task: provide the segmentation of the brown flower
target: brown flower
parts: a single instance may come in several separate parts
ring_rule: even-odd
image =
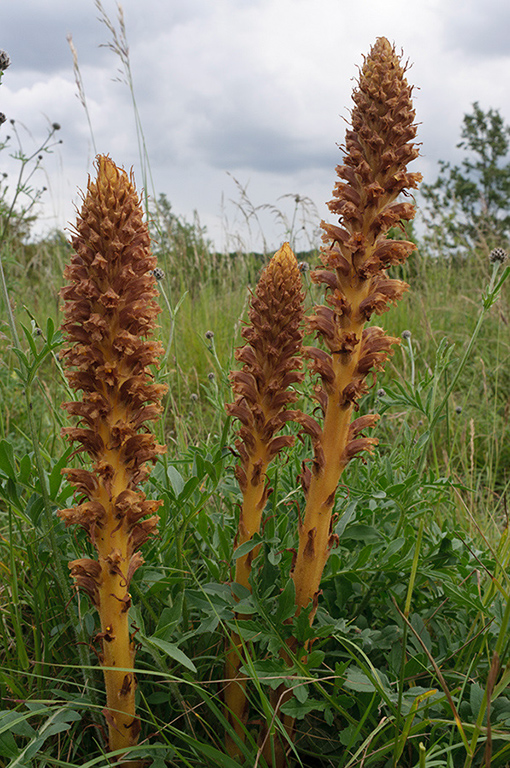
[[[78,505],[58,512],[67,525],[77,524],[86,530],[98,554],[98,561],[84,558],[70,562],[71,573],[77,585],[87,592],[100,615],[102,648],[101,659],[105,667],[133,668],[135,654],[128,624],[129,584],[135,570],[143,561],[138,549],[155,531],[158,520],[156,512],[162,502],[149,500],[138,486],[149,474],[149,467],[165,449],[158,444],[146,425],[161,413],[160,399],[167,388],[154,383],[148,366],[156,365],[163,348],[149,337],[155,328],[159,308],[155,300],[157,293],[153,274],[157,259],[151,254],[149,234],[132,180],[107,157],[99,156],[96,163],[97,179],[90,181],[72,241],[74,254],[64,273],[69,284],[60,291],[64,302],[63,332],[68,343],[63,355],[67,378],[72,388],[82,392],[82,399],[62,404],[69,415],[77,418],[79,426],[64,428],[63,434],[78,445],[74,453],[87,452],[92,462],[91,469],[65,469],[68,479],[76,488]],[[132,673],[105,668],[110,749],[121,749],[136,744],[139,730],[134,701],[136,682]]]
[[[260,279],[249,310],[249,324],[243,329],[242,334],[247,343],[236,351],[236,359],[243,364],[241,370],[231,373],[232,388],[236,396],[234,403],[227,406],[227,412],[241,422],[235,446],[240,459],[235,471],[243,496],[236,540],[236,547],[248,542],[260,529],[264,509],[271,490],[266,477],[267,466],[281,450],[294,444],[294,436],[278,434],[283,426],[291,420],[302,421],[301,411],[287,409],[298,398],[292,387],[303,379],[301,358],[303,303],[302,283],[299,267],[290,246],[286,242],[273,257]],[[233,632],[227,656],[225,678],[231,682],[226,686],[224,695],[227,719],[240,740],[244,742],[248,707],[245,690],[246,678],[239,672],[242,662],[242,643],[237,634]],[[236,559],[235,581],[248,589],[252,562],[259,548],[255,548]],[[227,731],[226,746],[230,755],[239,757],[241,752]]]
[[[305,516],[300,531],[300,543],[294,573],[298,611],[316,599],[324,566],[335,540],[331,528],[331,515],[340,475],[350,459],[364,451],[371,452],[378,440],[362,436],[361,430],[373,426],[379,416],[368,415],[351,423],[352,413],[358,410],[360,397],[368,391],[370,374],[381,370],[398,339],[386,335],[380,327],[363,328],[372,315],[380,315],[401,298],[408,286],[400,280],[391,279],[385,274],[389,266],[402,263],[415,249],[414,243],[386,238],[389,228],[414,218],[415,209],[411,201],[400,201],[399,196],[416,187],[421,178],[420,174],[407,172],[407,164],[417,157],[415,115],[411,99],[412,90],[405,78],[405,70],[390,43],[384,38],[378,38],[365,60],[353,98],[352,125],[346,132],[344,161],[337,169],[338,178],[328,209],[339,217],[339,226],[322,222],[323,236],[322,260],[325,267],[312,273],[312,280],[326,287],[326,305],[319,306],[307,320],[309,329],[326,348],[308,347],[305,351],[310,360],[310,368],[318,377],[315,395],[324,416],[322,427],[313,426],[310,419],[302,424],[311,436],[315,454],[312,465],[303,469],[302,480],[307,496]]]

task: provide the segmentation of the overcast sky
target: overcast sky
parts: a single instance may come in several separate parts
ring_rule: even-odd
[[[510,123],[510,3],[506,0],[226,0],[126,0],[122,3],[137,105],[147,148],[153,180],[148,192],[167,195],[175,213],[191,218],[196,208],[210,236],[220,247],[226,234],[240,234],[248,247],[259,247],[255,225],[251,238],[233,201],[240,201],[235,180],[246,190],[252,205],[271,204],[292,212],[292,199],[282,195],[308,196],[316,204],[319,217],[330,217],[325,207],[335,181],[334,167],[342,157],[337,145],[343,141],[354,78],[364,55],[378,36],[387,36],[413,65],[406,77],[416,86],[415,100],[422,156],[411,165],[429,181],[436,179],[438,159],[459,160],[458,143],[462,118],[476,100],[484,110],[496,107]],[[77,51],[97,152],[110,154],[119,165],[134,168],[138,184],[143,185],[130,90],[119,78],[120,59],[106,46],[113,40],[93,0],[0,0],[0,45],[13,60],[0,85],[0,110],[16,122],[26,152],[34,150],[52,122],[61,123],[61,142],[45,160],[35,184],[48,187],[40,213],[46,229],[73,221],[78,186],[84,189],[95,153],[85,113],[77,95],[72,56],[65,36],[71,34]],[[261,217],[268,243],[276,248],[286,233],[265,214]],[[16,167],[4,151],[0,153],[0,171],[8,172],[12,184]],[[104,10],[119,31],[117,3],[104,0]],[[0,128],[2,140],[12,130],[8,122]]]

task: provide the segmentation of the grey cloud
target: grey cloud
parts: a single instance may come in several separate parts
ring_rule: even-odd
[[[479,58],[492,58],[502,56],[510,56],[509,36],[510,32],[510,3],[504,0],[486,0],[482,3],[478,0],[463,0],[462,4],[452,3],[447,6],[443,31],[445,46],[460,49],[466,57]]]
[[[38,0],[22,0],[18,3],[13,0],[9,3],[3,4],[0,10],[0,46],[8,51],[11,57],[13,66],[18,70],[31,69],[46,73],[52,73],[61,69],[72,67],[72,60],[66,39],[67,33],[72,33],[83,54],[83,60],[92,59],[96,56],[97,46],[104,35],[97,20],[92,3],[88,4],[69,2],[65,0],[52,0],[42,3]]]
[[[218,168],[235,168],[252,169],[262,172],[271,172],[288,174],[311,168],[329,168],[339,160],[334,147],[328,151],[321,147],[314,147],[309,141],[290,136],[284,132],[259,125],[239,125],[229,126],[216,123],[195,137],[196,146],[206,161],[212,166]]]

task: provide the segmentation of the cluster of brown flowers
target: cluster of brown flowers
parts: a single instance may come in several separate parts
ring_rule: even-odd
[[[301,355],[302,347],[303,292],[300,273],[296,259],[287,242],[270,260],[259,281],[249,309],[249,323],[241,332],[247,344],[236,350],[236,359],[243,364],[242,369],[231,373],[232,388],[236,396],[234,403],[227,406],[227,412],[241,422],[235,447],[240,459],[235,471],[243,496],[235,545],[239,546],[251,540],[260,530],[263,512],[271,490],[266,475],[267,468],[278,453],[293,444],[294,436],[278,434],[285,424],[300,417],[300,412],[287,408],[297,400],[297,395],[292,387],[303,379]],[[241,642],[237,634],[233,633],[225,671],[226,679],[232,681],[225,689],[226,716],[240,740],[244,742],[247,705],[245,690],[246,679],[238,673],[242,662]],[[248,589],[252,561],[257,552],[255,548],[236,559],[235,581]],[[239,756],[239,750],[231,737],[227,734],[227,747],[230,754]]]
[[[155,531],[158,521],[156,511],[162,502],[148,500],[138,486],[149,476],[149,466],[164,449],[145,425],[161,413],[160,400],[167,387],[154,383],[149,367],[156,364],[163,348],[150,338],[159,310],[153,270],[157,263],[151,253],[149,234],[132,180],[107,157],[97,158],[97,181],[90,181],[72,241],[74,254],[64,273],[69,284],[61,290],[65,316],[63,331],[68,343],[63,355],[70,387],[82,393],[82,399],[63,404],[69,415],[78,418],[80,426],[63,429],[69,441],[80,443],[75,453],[88,452],[93,464],[91,469],[76,468],[63,470],[75,488],[80,503],[59,513],[67,525],[76,524],[86,530],[97,553],[97,559],[82,558],[69,563],[76,584],[87,592],[100,615],[101,630],[97,637],[103,646],[99,656],[104,669],[110,749],[122,749],[136,744],[140,727],[135,712],[135,680],[133,671],[135,651],[128,622],[128,610],[132,600],[128,589],[133,574],[143,561],[139,548]]]

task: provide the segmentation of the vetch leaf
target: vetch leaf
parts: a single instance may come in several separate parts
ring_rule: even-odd
[[[142,642],[154,646],[171,658],[184,666],[191,671],[196,673],[197,671],[196,667],[189,657],[176,645],[153,636],[149,638],[145,637],[141,637]]]
[[[250,552],[262,542],[262,539],[259,533],[254,533],[252,538],[248,541],[245,542],[238,547],[236,549],[233,554],[233,559],[237,559],[240,557],[244,556]]]
[[[170,482],[173,490],[176,497],[179,497],[185,485],[185,482],[182,476],[178,471],[173,465],[169,465],[167,469],[167,475]]]

